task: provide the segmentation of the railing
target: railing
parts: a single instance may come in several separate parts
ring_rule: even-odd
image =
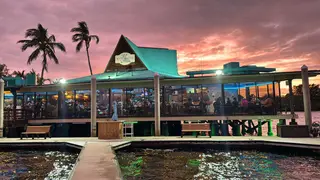
[[[33,112],[29,110],[21,109],[5,109],[4,112],[4,127],[17,127],[24,126],[26,123],[27,125],[27,120],[32,118],[32,116]]]

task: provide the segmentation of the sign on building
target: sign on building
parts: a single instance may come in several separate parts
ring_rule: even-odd
[[[135,62],[135,56],[134,54],[130,54],[130,53],[125,52],[123,53],[119,54],[121,55],[116,55],[115,58],[115,63],[123,65],[128,65],[134,62]]]

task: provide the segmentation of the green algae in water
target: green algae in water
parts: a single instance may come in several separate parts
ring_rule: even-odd
[[[179,179],[234,179],[294,179],[300,178],[307,179],[317,179],[320,175],[320,161],[311,157],[299,157],[280,155],[255,151],[236,151],[224,152],[215,150],[197,151],[171,150],[172,151],[157,149],[151,150],[137,149],[132,152],[124,152],[118,151],[117,154],[118,161],[125,179],[129,180],[140,179],[148,179],[157,180],[168,179],[172,180]]]
[[[128,176],[137,176],[141,174],[141,169],[143,162],[143,158],[141,157],[137,157],[135,161],[133,161],[127,166],[121,166],[120,164],[121,171],[122,169],[123,176],[127,177]]]
[[[188,161],[188,165],[193,166],[198,166],[202,163],[200,161],[196,159],[197,160],[195,160],[192,159]]]

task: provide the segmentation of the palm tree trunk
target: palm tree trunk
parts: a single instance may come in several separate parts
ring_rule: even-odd
[[[43,85],[44,82],[43,81],[44,72],[46,64],[43,64],[41,75],[40,80],[40,85]],[[47,62],[46,59],[46,54],[44,51],[44,58],[43,62],[47,63],[45,62]]]
[[[89,68],[90,70],[90,74],[93,75],[91,66],[89,53],[88,49],[89,49],[87,45],[86,46],[86,50],[88,62]]]

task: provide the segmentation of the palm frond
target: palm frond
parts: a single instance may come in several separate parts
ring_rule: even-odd
[[[48,40],[50,41],[48,42],[55,42],[56,40],[54,35],[51,35]]]
[[[20,40],[18,41],[16,42],[18,43],[28,43],[32,40]]]
[[[97,45],[99,42],[99,37],[96,35],[90,35],[91,39],[95,40]]]
[[[79,34],[74,34],[72,37],[72,41],[75,42],[77,42],[83,39],[83,35],[78,33]]]
[[[77,44],[76,48],[76,52],[79,52],[81,49],[83,45],[84,40],[82,40]]]
[[[70,32],[77,32],[82,33],[82,29],[79,27],[74,27],[76,28],[72,28]]]
[[[46,53],[50,59],[54,59],[52,60],[56,63],[54,64],[59,64],[58,58],[56,56],[54,52],[55,51],[50,50],[52,49],[47,49]]]
[[[63,52],[66,52],[66,49],[63,43],[57,42],[59,43],[55,43],[53,44],[55,48],[56,47]]]
[[[39,30],[37,29],[27,29],[25,34],[25,38],[32,37],[30,38],[34,37],[37,37],[39,34]]]
[[[29,65],[35,60],[36,60],[39,55],[41,51],[40,47],[39,49],[38,47],[36,50],[32,52],[32,53],[29,57],[27,63]]]
[[[87,24],[85,21],[80,21],[82,22],[78,22],[78,24],[81,29],[83,33],[88,34],[89,34],[89,32]]]

